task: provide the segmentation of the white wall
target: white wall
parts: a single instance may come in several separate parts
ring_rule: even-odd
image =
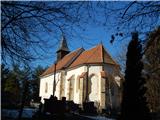
[[[77,86],[78,78],[77,80],[78,76],[80,76],[84,71],[85,73],[85,66],[82,66],[75,69],[69,70],[68,69],[66,77],[67,83],[67,89],[69,86],[68,87],[69,83],[68,79],[72,76],[74,75],[75,80],[74,83],[75,81],[74,88],[74,100],[73,101],[78,104],[80,102],[79,99],[80,90],[77,90]],[[65,93],[66,97],[67,95],[67,90]],[[68,97],[67,98],[68,100]]]
[[[91,65],[88,67],[89,73],[88,77],[92,84],[91,87],[91,92],[89,95],[89,100],[92,101],[93,101],[99,104],[102,98],[101,97],[101,77],[100,73],[102,70],[102,66],[95,65]],[[74,81],[74,94],[73,101],[78,104],[82,103],[82,101],[80,101],[80,90],[79,85],[80,83],[78,78],[83,72],[87,72],[87,66],[83,66],[73,69],[65,70],[65,75],[64,80],[65,78],[64,96],[65,97],[69,100],[69,82],[71,81],[67,80],[71,77],[74,76],[75,80]],[[40,91],[39,95],[41,98],[41,102],[45,102],[42,100],[45,98],[49,98],[53,93],[53,88],[54,74],[44,77],[42,77],[40,81]],[[62,77],[61,76],[61,72],[58,72],[56,75],[56,84],[57,82],[55,94],[58,98],[59,99],[61,99],[60,92],[61,87],[60,84],[61,81],[60,81]],[[115,107],[119,106],[119,101],[117,97],[118,97],[118,85],[115,85],[114,91],[115,93],[113,97],[112,95],[112,103],[113,107]],[[111,65],[109,65],[105,64],[104,69],[108,74],[110,74],[114,73],[114,74],[115,76],[114,70],[116,69]],[[48,85],[48,90],[46,94],[45,92],[45,86],[46,82]],[[117,84],[119,80],[114,82]],[[115,78],[118,79],[118,77]],[[64,74],[64,69],[63,72]]]
[[[101,97],[100,99],[101,87],[101,83],[100,85],[101,81],[100,83],[101,78],[100,73],[102,70],[102,66],[90,66],[89,69],[89,78],[91,79],[89,79],[91,82],[91,90],[92,90],[89,96],[89,100],[91,101],[98,102],[99,104]]]
[[[74,97],[73,101],[78,104],[78,103],[82,103],[80,101],[79,95],[80,93],[80,89],[78,89],[79,82],[78,77],[79,76],[84,72],[87,72],[87,68],[86,66],[82,66],[74,69],[66,70],[65,86],[64,91],[65,89],[65,96],[67,99],[68,101],[68,92],[69,83],[68,79],[72,76],[74,75],[75,79],[74,84]],[[92,90],[93,90],[89,96],[89,99],[92,101],[99,101],[100,99],[100,81],[100,71],[102,71],[102,66],[97,66],[93,65],[95,66],[89,66],[89,76],[94,74],[95,75],[91,78],[92,84]],[[40,92],[39,96],[41,97],[41,101],[43,102],[43,98],[49,98],[53,93],[53,86],[54,76],[52,73],[52,75],[44,77],[41,78],[40,83]],[[56,95],[60,100],[60,82],[61,74],[60,72],[56,74],[56,82],[58,82],[56,86],[55,96]],[[45,91],[45,83],[48,83],[48,91],[46,94]],[[98,82],[97,80],[98,78]]]
[[[44,99],[43,101],[44,98],[49,98],[51,94],[52,96],[53,94],[53,86],[54,78],[54,74],[44,77],[43,76],[40,80],[40,88],[39,92],[40,90],[39,95],[41,98],[41,102],[44,103]],[[58,82],[58,78],[60,75],[60,73],[57,73],[56,76],[56,82]],[[46,82],[48,84],[48,88],[47,92],[45,92]],[[56,95],[58,95],[58,92],[56,88],[55,96]]]

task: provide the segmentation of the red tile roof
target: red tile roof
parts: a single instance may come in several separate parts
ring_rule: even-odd
[[[102,44],[99,45],[89,50],[87,50],[81,53],[79,57],[69,66],[70,68],[73,67],[84,64],[92,64],[101,63],[105,63],[110,64],[117,65],[117,64],[111,57],[104,48]]]
[[[82,48],[81,48],[77,49],[77,50],[70,53],[65,56],[59,61],[58,62],[56,65],[56,70],[58,70],[68,67],[70,64],[69,63],[73,62],[74,58],[75,60],[76,58],[80,53],[84,51],[84,49]],[[41,76],[46,76],[44,75],[52,74],[55,70],[55,64],[54,64],[46,70]]]
[[[102,44],[100,44],[93,48],[85,51],[84,50],[83,48],[77,49],[76,51],[72,52],[71,53],[67,55],[58,62],[56,66],[56,70],[60,70],[64,68],[72,68],[80,65],[87,64],[92,64],[103,63],[115,65],[118,65],[111,57],[104,48]],[[41,76],[44,76],[50,74],[54,72],[55,65],[53,65],[47,69]]]

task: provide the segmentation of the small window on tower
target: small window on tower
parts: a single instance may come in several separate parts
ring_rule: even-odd
[[[45,93],[49,92],[48,91],[48,83],[45,83]]]

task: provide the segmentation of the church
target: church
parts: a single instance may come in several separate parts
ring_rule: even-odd
[[[88,50],[86,50],[83,48],[78,48],[77,50],[70,52],[65,37],[62,37],[62,39],[59,47],[57,51],[57,61],[44,72],[40,77],[40,86],[39,95],[41,98],[41,102],[44,103],[44,99],[47,99],[52,95],[56,96],[60,101],[65,96],[67,101],[72,101],[80,106],[82,106],[83,102],[87,102],[91,101],[95,103],[93,104],[99,109],[97,110],[107,109],[107,107],[109,107],[113,109],[118,109],[120,108],[121,98],[121,89],[122,89],[121,85],[122,77],[120,71],[120,67],[112,58],[106,50],[103,44],[99,44]]]

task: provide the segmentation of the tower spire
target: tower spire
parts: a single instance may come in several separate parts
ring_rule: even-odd
[[[58,48],[57,52],[60,50],[69,51],[69,50],[66,39],[64,35],[62,35],[62,36],[59,48]]]
[[[57,61],[61,60],[62,58],[70,52],[68,47],[66,39],[64,35],[62,35],[62,36],[59,47],[57,51]]]

